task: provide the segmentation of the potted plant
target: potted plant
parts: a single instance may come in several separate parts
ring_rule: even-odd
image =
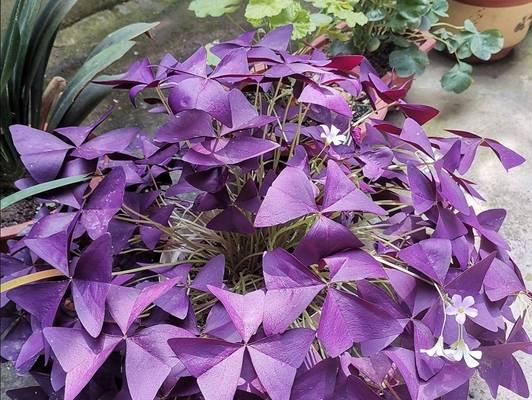
[[[329,54],[365,54],[382,76],[393,69],[399,78],[409,78],[415,74],[422,74],[429,62],[427,53],[435,47],[439,50],[448,52],[456,58],[456,64],[442,77],[441,84],[444,89],[458,93],[467,89],[472,83],[472,66],[465,61],[473,54],[484,60],[501,50],[503,42],[500,32],[492,29],[478,31],[470,20],[461,19],[453,25],[443,20],[447,15],[448,4],[446,0],[424,0],[416,1],[392,0],[388,1],[364,0],[357,1],[345,0],[288,0],[267,2],[250,0],[245,7],[245,16],[252,25],[270,29],[288,23],[294,24],[293,39],[305,42],[304,38],[314,35],[315,39],[311,41],[311,46],[320,48],[331,42],[327,49]],[[240,0],[231,0],[224,2],[211,2],[200,0],[192,0],[189,7],[199,17],[229,15],[239,9],[241,4]]]
[[[527,397],[526,380],[512,353],[532,350],[523,327],[524,313],[510,313],[511,304],[530,301],[519,271],[509,257],[507,244],[498,232],[506,212],[498,209],[478,213],[468,204],[464,193],[481,198],[471,182],[464,178],[479,145],[493,150],[507,170],[525,161],[499,142],[462,131],[451,131],[453,137],[428,137],[421,125],[435,115],[432,107],[402,102],[400,91],[388,88],[363,56],[326,57],[320,52],[304,55],[287,52],[291,27],[282,27],[255,41],[253,31],[211,49],[221,60],[214,69],[209,66],[205,47],[181,62],[166,54],[161,61],[139,60],[120,78],[105,83],[128,90],[133,102],[141,93],[153,112],[165,113],[167,121],[151,134],[127,127],[93,137],[94,125],[58,129],[59,137],[18,124],[10,129],[32,179],[84,173],[100,177],[97,186],[79,182],[58,194],[40,193],[41,197],[61,206],[54,214],[43,213],[25,236],[9,243],[9,254],[2,254],[2,357],[13,362],[20,373],[31,372],[43,386],[11,391],[10,397],[61,395],[66,400],[104,398],[229,400],[233,399],[404,398],[435,399],[449,394],[466,400],[469,379],[478,370],[495,394],[501,385]],[[388,106],[397,105],[406,117],[400,125],[368,119],[372,112],[353,120],[361,94],[373,99],[376,92]],[[30,139],[64,149],[46,161],[27,162]],[[501,362],[508,370],[508,379],[500,377]],[[516,323],[508,333],[505,319]]]
[[[457,25],[461,25],[463,20],[471,20],[479,30],[496,29],[501,32],[504,39],[504,47],[497,53],[492,56],[489,60],[497,60],[502,58],[509,54],[512,49],[524,39],[529,29],[532,18],[532,3],[527,0],[512,0],[508,1],[486,0],[450,0],[448,16],[444,21]]]

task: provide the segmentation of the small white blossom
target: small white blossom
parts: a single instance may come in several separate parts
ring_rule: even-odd
[[[462,296],[456,294],[452,296],[451,305],[447,306],[446,311],[447,315],[455,316],[456,322],[462,326],[465,322],[467,317],[475,318],[478,314],[478,310],[471,306],[475,303],[473,296],[468,296],[462,299]]]
[[[330,127],[325,125],[320,125],[324,132],[319,136],[325,140],[326,145],[330,145],[332,144],[336,146],[343,144],[347,141],[347,136],[343,134],[340,134],[340,130],[334,125]]]
[[[440,336],[437,341],[436,343],[432,348],[428,349],[421,349],[420,352],[425,354],[431,357],[446,357],[445,353],[444,346],[443,336]]]
[[[463,339],[460,339],[452,345],[450,349],[444,351],[447,358],[453,361],[459,361],[463,359],[469,368],[476,368],[479,364],[478,360],[480,360],[482,356],[482,352],[479,350],[470,350],[468,346]]]

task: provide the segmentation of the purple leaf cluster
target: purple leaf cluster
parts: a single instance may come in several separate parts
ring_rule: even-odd
[[[524,397],[530,396],[525,376],[513,353],[532,352],[532,346],[523,326],[530,294],[499,230],[507,213],[502,208],[476,212],[470,199],[482,199],[473,182],[464,178],[481,146],[494,152],[506,170],[520,165],[525,159],[495,140],[462,131],[449,131],[453,136],[428,136],[422,125],[438,114],[432,107],[404,102],[405,87],[387,87],[363,56],[326,57],[323,53],[293,54],[288,51],[291,26],[276,29],[258,40],[254,31],[209,49],[221,59],[216,66],[209,65],[204,47],[182,62],[167,54],[157,64],[145,58],[133,64],[120,79],[102,82],[128,91],[133,106],[142,99],[153,113],[162,113],[166,121],[153,132],[131,127],[100,133],[111,110],[90,126],[60,128],[51,134],[21,125],[11,127],[12,137],[30,176],[17,183],[22,188],[53,179],[89,173],[93,180],[41,195],[43,207],[33,225],[1,255],[3,283],[13,284],[1,297],[1,360],[12,361],[20,374],[31,373],[40,386],[10,391],[13,399],[195,399],[348,400],[359,399],[468,399],[470,377],[479,372],[494,397],[501,385]],[[404,117],[398,125],[352,112],[364,98],[376,107],[395,107]]]

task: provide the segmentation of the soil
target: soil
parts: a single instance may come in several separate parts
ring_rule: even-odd
[[[352,120],[355,122],[369,113],[373,111],[373,108],[368,98],[364,96],[364,97],[360,98],[359,97],[353,105],[353,116]]]
[[[394,45],[391,43],[383,43],[377,51],[368,54],[365,56],[379,74],[381,76],[390,71],[391,69],[389,65],[389,55],[394,49]]]
[[[31,220],[35,216],[38,209],[38,204],[35,200],[31,199],[27,199],[19,202],[1,211],[1,221],[0,226],[2,228]]]

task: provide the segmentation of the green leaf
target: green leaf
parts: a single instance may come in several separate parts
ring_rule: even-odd
[[[82,175],[64,178],[59,179],[35,185],[22,190],[5,197],[0,200],[0,211],[22,200],[48,191],[84,181],[91,179],[87,174]]]
[[[380,46],[381,45],[381,41],[376,37],[372,37],[368,42],[367,46],[366,47],[368,52],[373,52],[377,50]]]
[[[333,40],[330,45],[329,48],[329,53],[333,56],[350,54],[354,54],[355,52],[355,48],[352,42],[348,42],[339,40]]]
[[[430,12],[440,17],[446,17],[449,15],[447,14],[448,8],[448,1],[446,0],[435,0],[432,5]]]
[[[83,121],[97,105],[107,97],[112,90],[111,86],[104,85],[93,83],[89,83],[79,94],[60,122],[58,126],[71,126],[80,125]],[[99,81],[105,80],[105,76],[100,76],[96,78]],[[113,77],[117,79],[122,75],[117,75]]]
[[[210,16],[214,17],[218,17],[223,15],[227,13],[232,13],[238,10],[240,4],[240,0],[193,0],[189,5],[188,9],[194,12],[197,17],[202,18]]]
[[[59,0],[57,1],[51,1],[46,4],[36,19],[32,28],[31,37],[29,41],[28,53],[29,61],[26,62],[29,68],[29,73],[24,75],[23,79],[28,83],[36,79],[43,80],[44,76],[39,73],[45,70],[54,41],[58,30],[66,15],[78,0]]]
[[[286,8],[279,14],[270,18],[269,23],[272,28],[289,24],[293,25],[292,39],[300,39],[308,35],[316,29],[316,25],[313,24],[310,17],[310,13],[299,4],[294,2],[290,6]]]
[[[358,25],[363,26],[368,22],[368,19],[364,13],[360,12],[355,12],[351,10],[343,10],[336,13],[336,16],[341,20],[345,21],[349,27],[353,28]]]
[[[441,79],[441,84],[444,89],[451,92],[460,93],[464,91],[471,85],[473,81],[472,75],[472,67],[468,63],[460,62],[451,68]]]
[[[416,27],[420,24],[420,17],[416,20],[412,21],[413,20],[408,20],[397,14],[390,18],[386,23],[387,26],[392,32],[402,34],[411,26]]]
[[[453,36],[452,41],[453,45],[450,51],[454,49],[455,54],[458,59],[464,59],[470,57],[472,53],[470,46],[471,36],[472,34],[467,32],[461,31],[463,32],[459,32]]]
[[[82,89],[98,74],[110,65],[121,58],[124,55],[134,46],[135,42],[129,41],[114,44],[100,52],[90,59],[85,62],[68,84],[62,95],[58,100],[51,113],[49,121],[49,129],[55,129]]]
[[[412,42],[410,41],[406,38],[402,36],[393,35],[389,35],[391,36],[391,40],[394,45],[398,47],[404,48],[408,48],[412,46]]]
[[[373,9],[367,12],[366,11],[366,16],[370,22],[374,22],[384,20],[386,17],[386,12],[381,9]]]
[[[491,55],[492,55],[500,51],[503,47],[504,43],[504,39],[502,35],[499,30],[491,29],[493,30],[488,30],[475,34],[471,39],[471,45],[470,43],[471,52],[478,58],[485,61],[490,59]]]
[[[134,23],[123,27],[111,33],[104,38],[89,54],[86,59],[90,59],[91,58],[103,50],[115,44],[120,42],[129,41],[135,38],[144,33],[148,32],[159,24],[159,22],[147,23],[141,22],[139,23]]]
[[[293,0],[249,0],[248,4],[245,11],[245,16],[247,19],[260,20],[264,18],[268,18],[273,17],[278,15],[285,9],[295,4]]]
[[[213,67],[217,65],[221,61],[219,57],[213,53],[212,52],[211,50],[213,46],[219,43],[219,41],[217,40],[212,42],[205,45],[205,48],[207,52],[207,61],[208,65],[213,66]]]
[[[321,27],[326,26],[332,23],[333,22],[333,18],[325,14],[319,13],[314,13],[309,15],[312,23],[317,27]]]
[[[399,76],[406,77],[416,73],[418,75],[424,72],[426,66],[428,65],[429,61],[427,54],[419,50],[416,45],[412,45],[405,49],[394,50],[389,57],[390,66],[395,69]]]
[[[422,16],[426,14],[431,9],[431,4],[430,0],[397,0],[396,8],[399,14],[404,18],[410,21],[416,21]]]
[[[467,18],[464,22],[464,30],[471,33],[478,33],[478,31],[472,21],[468,19]]]
[[[0,55],[2,60],[2,68],[0,76],[0,91],[5,91],[8,80],[12,77],[14,67],[17,61],[17,57],[19,53],[20,38],[19,21],[22,6],[22,2],[18,1],[15,5],[10,19],[10,23],[5,33],[5,36],[2,45]]]

